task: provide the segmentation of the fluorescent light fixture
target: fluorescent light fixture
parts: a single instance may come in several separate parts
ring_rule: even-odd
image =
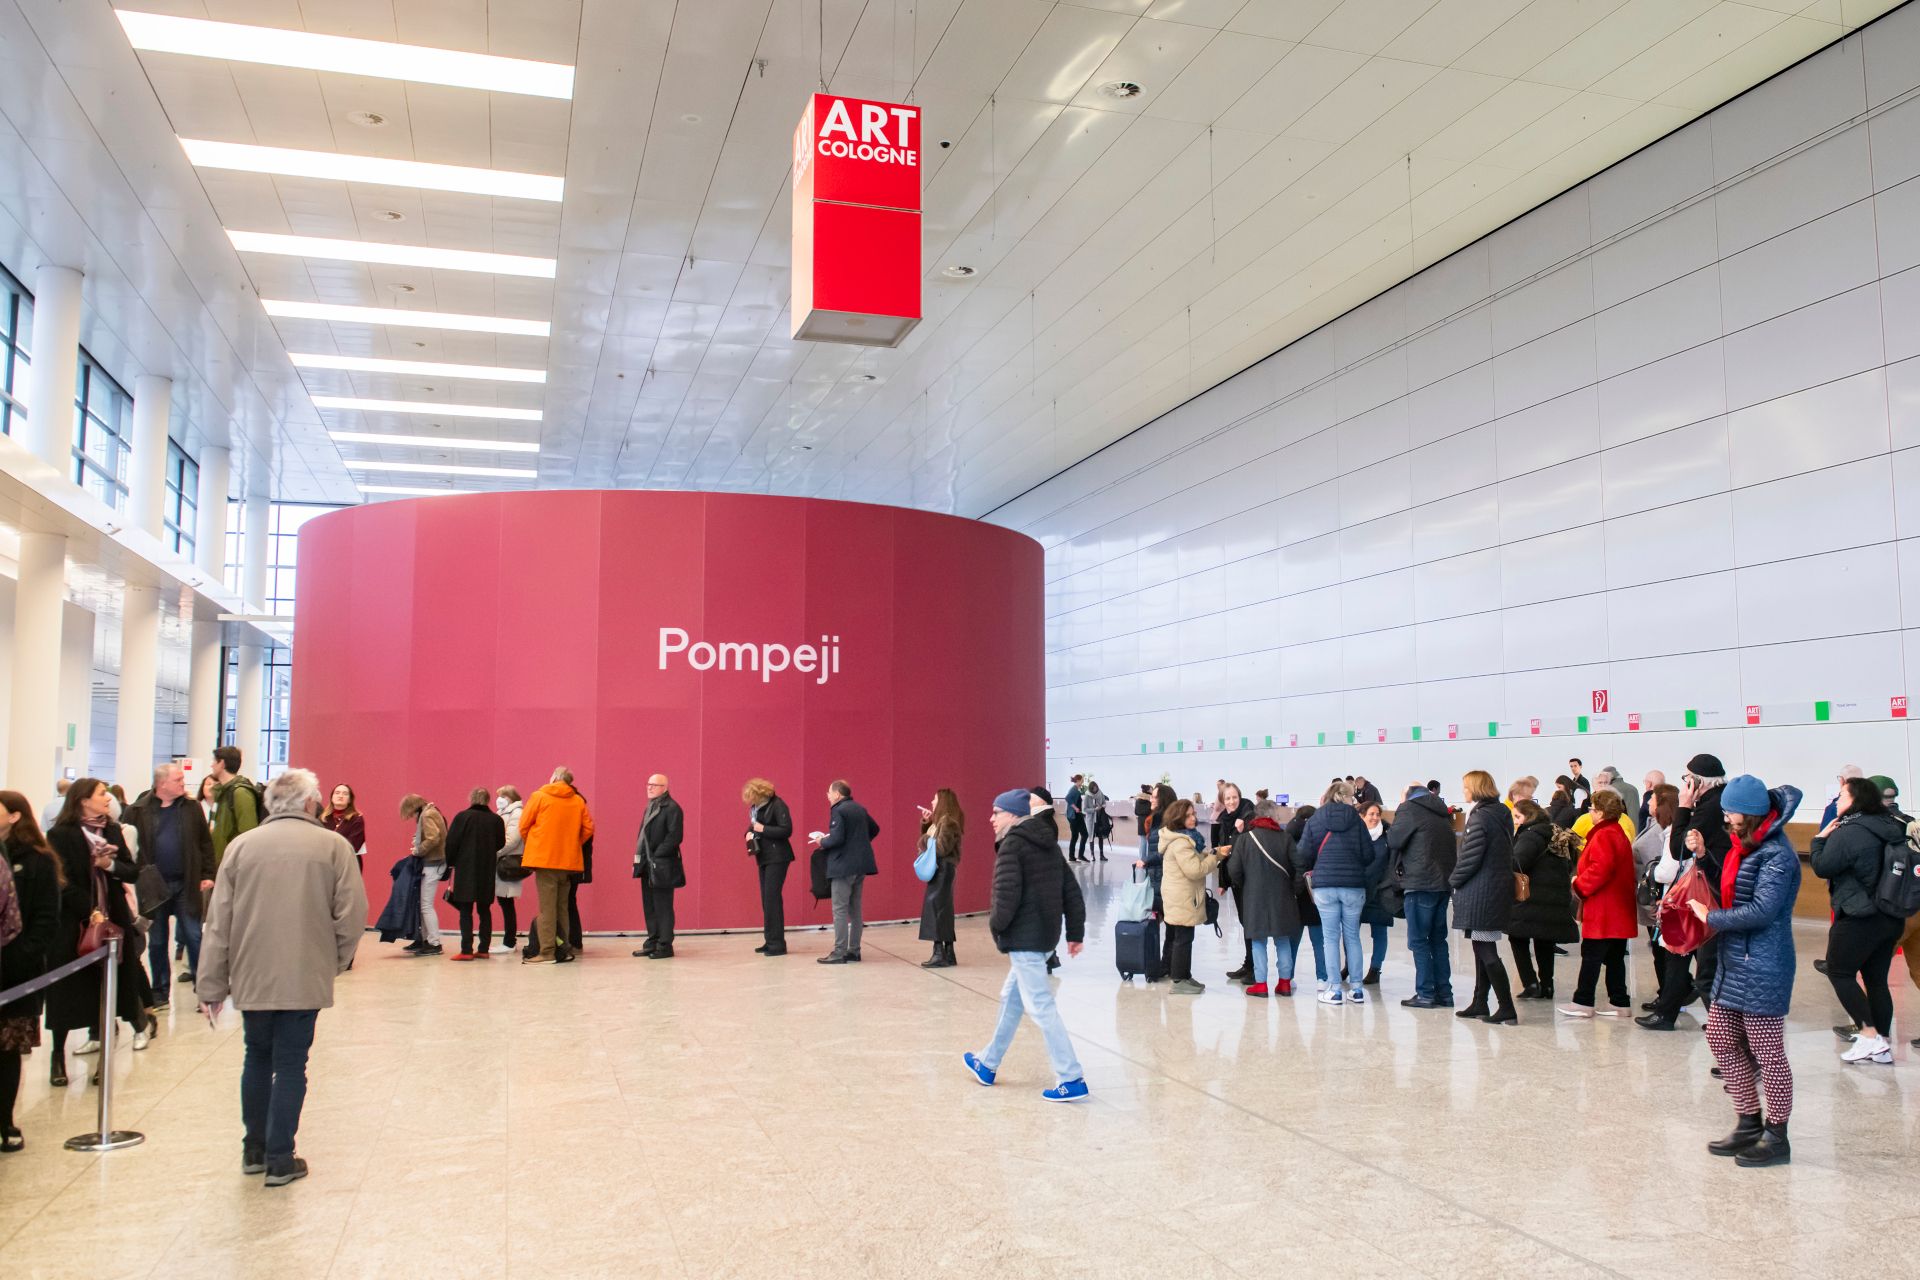
[[[295,367],[396,374],[414,376],[430,376],[523,383],[545,383],[547,371],[538,368],[508,367],[336,355],[320,353],[290,353],[289,357]]]
[[[185,138],[178,139],[190,161],[197,166],[229,170],[558,202],[562,199],[562,177],[469,167]]]
[[[454,417],[487,418],[518,421],[540,421],[543,415],[539,410],[455,404],[329,396],[310,396],[311,401],[317,408],[432,415]]]
[[[348,443],[508,452],[538,453],[540,448],[537,442],[506,441],[414,435],[388,434],[368,432],[330,432],[330,437],[337,442]]]
[[[408,473],[440,474],[518,479],[535,479],[538,473],[529,469],[469,466],[440,463],[411,463],[365,460],[347,460],[345,465],[351,470]]]
[[[227,230],[227,234],[237,251],[353,261],[389,265],[416,266],[551,279],[555,276],[555,259],[407,245],[400,245],[270,233]]]
[[[549,321],[504,318],[375,307],[355,306],[262,299],[263,309],[271,316],[282,318],[302,318],[344,323],[361,323],[399,327],[438,329],[545,337],[550,336],[551,326]]]
[[[231,23],[119,9],[115,11],[134,49],[434,84],[561,99],[573,97],[573,66],[384,41],[322,35],[296,30]]]
[[[411,496],[430,496],[470,494],[476,491],[464,489],[359,484],[357,488],[363,494]]]

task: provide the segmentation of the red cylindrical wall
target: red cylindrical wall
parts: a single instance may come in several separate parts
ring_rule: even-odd
[[[1041,784],[1044,765],[1042,550],[1031,538],[985,523],[878,505],[750,495],[636,491],[543,491],[401,500],[343,510],[307,522],[300,532],[289,760],[318,772],[324,789],[348,781],[368,819],[366,877],[374,912],[387,898],[392,863],[407,852],[410,832],[396,808],[409,790],[433,798],[452,819],[473,787],[512,783],[529,796],[560,763],[570,767],[596,818],[595,880],[579,892],[588,930],[641,930],[643,912],[630,864],[649,773],[665,773],[686,813],[687,886],[676,899],[682,929],[758,927],[757,871],[744,849],[744,780],[765,775],[794,810],[798,859],[785,886],[789,925],[826,923],[831,910],[808,893],[806,832],[828,825],[827,784],[844,777],[880,824],[880,875],[865,887],[865,915],[874,921],[917,916],[923,888],[912,873],[919,804],[944,785],[956,789],[969,818],[956,902],[962,912],[987,907],[992,856],[989,804],[998,791]],[[839,671],[820,683],[817,673],[693,670],[681,652],[661,663],[661,628],[686,630],[690,642],[803,645],[838,636]]]

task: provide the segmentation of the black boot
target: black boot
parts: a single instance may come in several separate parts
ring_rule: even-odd
[[[1766,1123],[1763,1136],[1756,1142],[1736,1155],[1736,1163],[1743,1167],[1763,1167],[1790,1163],[1791,1157],[1787,1134],[1787,1123]]]
[[[1509,977],[1503,965],[1498,965],[1489,974],[1495,1001],[1495,1010],[1483,1019],[1489,1023],[1502,1024],[1517,1023],[1517,1012],[1514,1005]]]
[[[943,967],[943,953],[942,944],[935,942],[932,947],[932,951],[929,960],[922,962],[920,967],[928,969]]]
[[[1761,1113],[1740,1114],[1735,1130],[1726,1138],[1708,1143],[1708,1149],[1711,1154],[1722,1156],[1736,1156],[1753,1146],[1761,1140],[1764,1130]]]
[[[1473,998],[1467,1006],[1455,1011],[1457,1018],[1484,1018],[1489,1012],[1487,999],[1491,984],[1490,976],[1482,969],[1476,975]]]

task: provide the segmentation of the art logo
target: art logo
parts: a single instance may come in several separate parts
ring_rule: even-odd
[[[659,629],[659,670],[670,670],[670,660],[678,654],[693,671],[757,671],[762,683],[770,683],[775,675],[790,671],[817,676],[813,683],[823,685],[840,670],[840,636],[821,635],[819,645],[803,644],[791,647],[777,643],[691,641],[690,633],[681,628],[663,627]]]
[[[798,340],[894,347],[918,324],[921,314],[921,118],[918,106],[820,94],[811,95],[794,132],[792,158],[792,275],[791,336]]]

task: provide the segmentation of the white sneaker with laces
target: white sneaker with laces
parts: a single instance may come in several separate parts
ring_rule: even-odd
[[[1367,1002],[1367,997],[1362,987],[1358,985],[1353,985],[1347,997],[1348,1003],[1363,1004]]]
[[[102,1047],[98,1040],[90,1038],[82,1043],[74,1052],[79,1055],[86,1055],[98,1053]]]
[[[140,1051],[146,1049],[151,1041],[151,1032],[146,1028],[142,1028],[134,1033],[132,1041],[132,1047],[134,1051]]]
[[[1876,1034],[1870,1036],[1862,1034],[1841,1056],[1844,1062],[1852,1063],[1871,1062],[1882,1064],[1892,1064],[1891,1046],[1889,1042]]]
[[[1318,997],[1319,1002],[1332,1005],[1340,1005],[1344,1003],[1342,992],[1338,987],[1327,986],[1322,988]]]

